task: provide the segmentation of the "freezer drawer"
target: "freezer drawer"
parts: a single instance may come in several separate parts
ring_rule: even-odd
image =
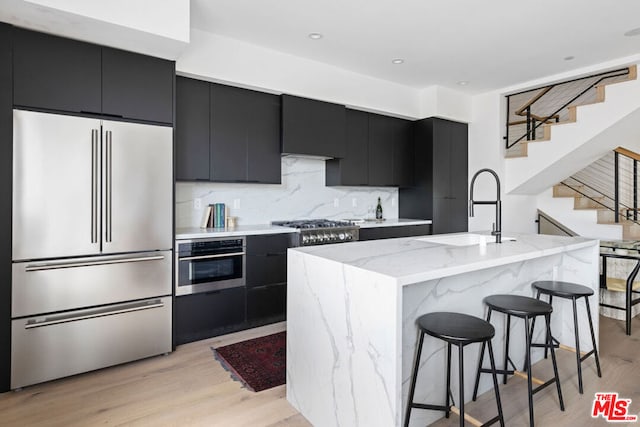
[[[42,262],[17,262],[12,265],[12,318],[28,316],[147,298],[171,294],[172,262],[172,251],[147,252],[121,255],[77,258]]]
[[[58,315],[16,320],[12,321],[11,375],[11,389],[17,388],[164,353],[171,352],[171,322],[172,304],[171,297],[165,297],[136,302],[113,305],[99,309],[81,310]]]

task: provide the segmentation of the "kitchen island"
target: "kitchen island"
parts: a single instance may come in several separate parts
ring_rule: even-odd
[[[452,311],[485,317],[483,297],[494,294],[513,294],[534,296],[530,283],[537,280],[561,280],[574,282],[598,289],[598,240],[553,236],[511,234],[516,240],[495,244],[492,236],[487,236],[487,244],[478,244],[478,236],[468,233],[403,238],[288,249],[287,334],[287,400],[315,426],[401,426],[403,421],[417,337],[416,319],[423,314],[436,311]],[[446,346],[441,341],[426,336],[415,396],[415,401],[444,404]],[[571,303],[556,298],[552,318],[552,333],[563,344],[574,348]],[[511,357],[521,370],[524,360],[524,338],[522,320],[511,321]],[[465,395],[470,401],[480,347],[472,344],[465,353]],[[494,346],[498,368],[502,367],[505,320],[497,313],[491,320],[496,329]],[[443,412],[414,410],[411,417],[411,426],[424,426],[443,416]],[[580,329],[580,348],[588,351],[591,347],[588,326]],[[452,394],[457,397],[457,363],[452,364]],[[491,389],[490,375],[482,375],[479,393]],[[586,310],[582,304],[578,308],[579,323],[586,322]],[[542,349],[534,349],[531,356],[534,362],[542,358]],[[542,327],[536,327],[534,342],[542,342]],[[592,313],[597,313],[597,297],[590,299]],[[597,315],[593,322],[598,335]]]

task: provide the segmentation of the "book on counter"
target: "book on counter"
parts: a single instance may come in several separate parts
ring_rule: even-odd
[[[224,228],[226,224],[226,219],[227,211],[226,207],[224,203],[214,203],[216,204],[211,204],[205,208],[204,215],[201,224],[201,228]]]

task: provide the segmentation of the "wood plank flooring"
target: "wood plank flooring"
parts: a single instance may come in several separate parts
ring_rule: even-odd
[[[165,426],[226,426],[304,427],[311,425],[286,402],[284,385],[255,394],[242,388],[214,358],[210,348],[285,330],[285,322],[251,330],[183,345],[170,354],[25,388],[21,391],[0,394],[0,426],[92,426],[96,425]],[[597,378],[593,357],[583,363],[584,395],[578,395],[574,353],[559,351],[559,361],[566,411],[560,412],[554,387],[549,387],[534,396],[536,422],[537,426],[607,426],[604,420],[590,418],[594,392],[617,391],[621,397],[632,399],[631,410],[637,414],[640,410],[640,319],[633,319],[634,336],[624,336],[624,322],[601,317],[601,334],[600,341],[603,378]],[[500,385],[507,426],[528,426],[528,415],[525,379],[513,377],[506,386]],[[466,412],[484,421],[494,416],[495,404],[491,393],[484,393],[477,401],[466,406]],[[536,376],[546,379],[548,363],[540,363],[533,368]],[[459,425],[459,418],[453,417],[436,422],[435,426]]]

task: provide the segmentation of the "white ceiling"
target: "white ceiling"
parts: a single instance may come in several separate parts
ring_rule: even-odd
[[[439,85],[470,93],[483,92],[623,57],[640,53],[640,36],[624,37],[623,33],[640,26],[640,0],[595,1],[575,0],[548,0],[526,1],[500,0],[191,0],[191,27],[328,64],[363,74],[417,88]],[[322,40],[312,41],[307,35],[313,32],[324,34]],[[395,58],[404,58],[405,64],[395,65],[390,62]],[[460,81],[469,81],[467,86],[456,85]],[[563,60],[569,56],[575,56],[572,61]]]

